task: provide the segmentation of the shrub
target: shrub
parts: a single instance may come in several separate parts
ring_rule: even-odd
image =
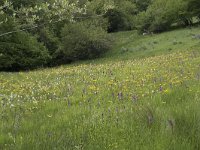
[[[0,70],[9,71],[15,71],[22,70],[31,69],[45,65],[46,65],[50,57],[47,50],[46,49],[42,44],[38,42],[36,38],[25,32],[20,31],[20,32],[15,33],[1,37],[0,38]],[[1,33],[8,32],[16,29],[15,27],[17,26],[13,20],[9,18],[7,22],[8,23],[2,24],[0,25],[0,29]]]
[[[135,0],[136,5],[139,12],[143,11],[147,11],[146,10],[150,4],[151,4],[152,0]]]
[[[147,10],[142,12],[137,16],[137,20],[138,24],[137,28],[142,32],[146,31],[151,32],[160,32],[168,30],[171,26],[171,24],[176,23],[180,21],[180,14],[182,14],[185,10],[186,9],[185,4],[183,1],[184,0],[176,0],[178,1],[168,0],[165,1],[161,0],[155,0],[148,8]]]
[[[126,14],[125,14],[119,10],[117,9],[110,9],[110,11],[109,9],[105,15],[105,18],[107,18],[109,23],[108,32],[114,32],[126,30],[130,29],[129,23],[127,19]]]
[[[39,40],[42,44],[43,42],[45,46],[48,50],[50,55],[53,56],[55,52],[58,48],[60,44],[59,40],[59,36],[58,38],[53,31],[48,27],[46,27],[41,29],[40,29],[38,33],[39,39]]]
[[[137,12],[137,10],[136,6],[133,2],[127,1],[116,1],[115,4],[116,5],[115,8],[111,9],[108,10],[104,16],[106,18],[107,18],[109,23],[108,32],[115,32],[119,31],[130,30],[134,28],[135,27],[134,22],[134,16]]]
[[[61,63],[65,63],[70,61],[86,59],[90,59],[99,57],[102,54],[109,50],[109,49],[111,45],[111,41],[107,34],[102,28],[87,24],[82,22],[83,23],[67,24],[62,30],[62,32],[61,37],[62,35],[61,45],[60,49],[57,52],[57,60]]]

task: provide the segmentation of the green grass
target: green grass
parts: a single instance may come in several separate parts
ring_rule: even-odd
[[[27,149],[78,149],[93,150],[114,149],[121,150],[126,149],[147,150],[151,149],[164,150],[172,149],[177,150],[183,150],[200,149],[200,65],[200,54],[198,46],[200,46],[200,39],[193,39],[192,34],[200,34],[200,28],[195,28],[191,29],[184,29],[151,36],[138,36],[135,31],[118,33],[111,35],[117,39],[113,49],[104,58],[96,60],[81,62],[56,68],[46,69],[29,72],[9,73],[0,73],[0,149],[16,150]],[[128,48],[126,52],[121,51],[123,47]]]
[[[198,28],[193,28],[189,29],[181,29],[160,34],[156,34],[145,36],[141,36],[137,35],[137,31],[125,32],[120,32],[116,34],[113,34],[114,40],[115,38],[116,43],[112,51],[111,50],[107,56],[107,57],[111,57],[111,59],[115,58],[120,59],[127,59],[140,58],[159,55],[160,54],[166,54],[171,53],[175,51],[183,51],[191,49],[197,49],[199,47],[200,41],[193,38],[194,33],[195,34],[200,34],[200,29]],[[127,51],[123,51],[123,48],[127,49]]]

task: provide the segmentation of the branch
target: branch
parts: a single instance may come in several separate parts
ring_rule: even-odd
[[[0,11],[4,10],[6,8],[11,6],[12,4],[13,3],[9,2],[6,1],[4,5],[0,7]]]
[[[10,35],[11,34],[20,32],[29,30],[34,29],[40,27],[42,27],[48,24],[46,22],[45,24],[37,25],[35,25],[31,27],[21,29],[17,30],[15,30],[3,33],[4,34],[0,34],[0,37],[7,35]],[[93,16],[81,17],[74,17],[74,19],[80,19],[95,18],[104,16],[102,15],[95,15],[97,16]],[[60,22],[65,20],[67,19],[62,19],[64,20],[59,20],[52,22],[50,23],[52,24],[56,24],[54,23]]]

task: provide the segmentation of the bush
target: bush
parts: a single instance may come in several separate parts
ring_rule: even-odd
[[[45,46],[48,50],[50,55],[53,56],[54,56],[55,51],[57,50],[60,44],[59,40],[59,36],[58,38],[53,31],[48,27],[47,27],[40,29],[38,33],[39,38],[38,38],[41,43],[44,43]]]
[[[137,12],[137,10],[136,6],[133,2],[127,1],[118,1],[115,3],[116,7],[115,8],[108,10],[104,16],[104,17],[108,19],[109,26],[108,28],[108,32],[112,32],[123,31],[134,29],[132,28],[136,25],[134,25],[134,16]]]
[[[146,31],[151,32],[160,32],[168,30],[171,26],[171,24],[176,23],[180,21],[180,14],[184,12],[186,8],[185,5],[184,0],[176,0],[178,1],[168,0],[165,1],[161,0],[156,0],[148,7],[147,11],[144,11],[140,13],[137,17],[138,26],[136,27],[142,32]]]
[[[119,10],[115,9],[110,9],[110,11],[109,9],[105,15],[105,18],[107,18],[109,23],[108,32],[114,32],[126,30],[130,30],[130,27],[127,19],[125,14]]]
[[[151,4],[152,0],[136,0],[135,2],[138,10],[139,12],[143,11],[147,11],[146,10],[150,4]]]
[[[38,4],[44,0],[10,0],[13,4],[14,8],[19,8],[23,6],[36,6],[34,5]]]
[[[96,58],[107,51],[108,51],[111,45],[111,41],[107,34],[103,29],[99,27],[95,27],[94,25],[89,25],[85,23],[77,23],[73,24],[67,24],[62,30],[62,32],[61,37],[62,35],[61,45],[60,49],[57,52],[57,57],[58,63],[65,63],[76,60],[89,59]]]
[[[189,3],[187,3],[188,5],[188,12],[192,14],[194,16],[200,16],[200,1],[198,0],[187,0],[185,1]]]
[[[50,57],[47,50],[46,49],[42,44],[38,42],[36,38],[25,32],[18,32],[8,35],[6,35],[2,37],[0,37],[0,70],[7,71],[14,71],[31,69],[45,65],[46,65]],[[3,24],[0,25],[0,29],[1,33],[8,32],[13,30],[17,30],[15,29],[16,25],[15,22],[12,21],[12,19],[8,19],[7,23]]]

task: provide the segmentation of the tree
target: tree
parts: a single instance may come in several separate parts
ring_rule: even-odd
[[[136,5],[132,2],[127,0],[123,1],[115,0],[115,7],[112,9],[108,10],[104,16],[106,18],[107,18],[109,23],[108,32],[115,32],[120,31],[129,30],[133,29],[134,25],[134,15],[136,15],[137,9],[136,10]]]
[[[107,39],[105,31],[101,28],[107,28],[107,21],[102,17],[112,6],[112,0],[106,1],[96,0],[91,1],[85,0],[78,1],[74,0],[24,0],[11,0],[12,3],[6,0],[4,0],[0,2],[0,70],[13,70],[30,69],[42,66],[47,64],[55,64],[51,62],[60,63],[58,62],[64,63],[67,61],[75,60],[75,58],[82,59],[97,57],[105,51],[106,51],[109,45]],[[75,43],[69,40],[63,40],[71,37],[67,36],[63,36],[62,29],[66,23],[73,26],[76,21],[78,25],[82,21],[87,22],[87,25],[81,25],[73,27],[70,27],[73,31],[70,35],[75,40],[80,39]],[[65,41],[73,49],[66,49]],[[86,41],[86,45],[82,45],[81,40]],[[95,4],[98,1],[100,6]],[[73,55],[77,51],[77,56]],[[85,55],[81,54],[86,51]],[[80,46],[79,48],[75,47],[78,45]],[[82,33],[84,30],[88,31]],[[80,27],[80,29],[74,29]]]
[[[148,7],[152,2],[152,0],[134,0],[135,3],[138,10],[138,12],[146,11]]]
[[[10,3],[11,1],[15,9],[16,8],[24,7],[31,6],[32,7],[39,4],[40,3],[44,1],[41,0],[10,0]]]
[[[50,57],[47,50],[42,44],[38,42],[36,38],[28,33],[24,32],[20,32],[2,37],[0,37],[0,70],[9,70],[9,71],[13,70],[17,71],[20,70],[24,70],[31,69],[39,67],[44,66],[47,64],[50,59]],[[16,23],[12,18],[8,16],[4,16],[8,19],[6,23],[0,25],[0,31],[2,32],[6,32],[14,30],[18,30],[16,28]]]
[[[191,17],[199,17],[200,19],[200,1],[198,0],[186,0],[187,3],[188,1],[188,5],[187,10]]]
[[[129,26],[127,19],[125,18],[125,14],[119,10],[117,9],[113,9],[109,10],[105,15],[105,18],[107,18],[109,23],[108,30],[108,32],[114,32],[126,30],[130,29]]]
[[[150,32],[160,32],[168,30],[174,22],[175,23],[180,22],[182,19],[182,15],[184,11],[185,13],[186,7],[184,0],[175,0],[177,1],[171,0],[164,0],[166,1],[160,0],[154,0],[147,10],[138,14],[137,19],[138,24],[137,27],[141,32],[149,31]]]

